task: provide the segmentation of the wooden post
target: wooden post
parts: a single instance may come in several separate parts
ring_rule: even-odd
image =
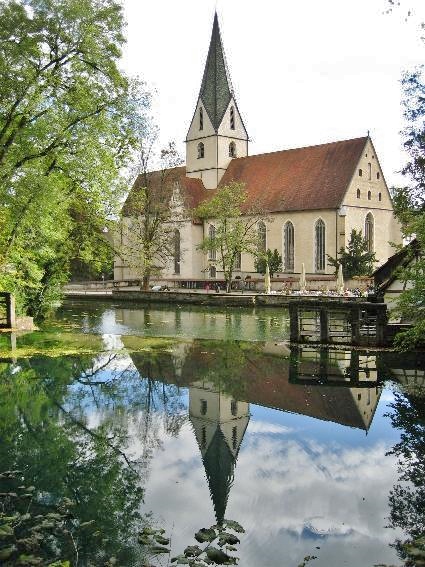
[[[298,307],[295,302],[289,303],[290,326],[290,342],[299,342],[299,318]]]
[[[329,331],[328,312],[327,308],[322,307],[320,310],[320,342],[324,344],[328,344],[329,340]]]
[[[387,324],[387,308],[386,304],[381,305],[377,306],[376,319],[376,346],[384,346],[385,342],[385,332]]]
[[[15,299],[13,295],[7,292],[6,299],[7,324],[8,328],[15,328],[16,326],[15,309]]]

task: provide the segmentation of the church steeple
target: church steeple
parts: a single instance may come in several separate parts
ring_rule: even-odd
[[[208,53],[195,112],[186,139],[186,172],[189,177],[197,177],[202,179],[206,188],[216,188],[231,159],[237,157],[244,157],[248,155],[248,136],[237,106],[222,43],[217,14],[215,14]]]
[[[199,96],[210,119],[215,130],[217,131],[233,95],[233,91],[224,53],[218,21],[217,13],[215,13],[211,38],[207,59],[204,72]]]

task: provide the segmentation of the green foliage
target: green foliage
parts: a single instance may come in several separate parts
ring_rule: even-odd
[[[270,277],[273,277],[274,273],[279,272],[282,268],[282,257],[276,248],[273,252],[269,249],[267,249],[265,257],[258,258],[256,262],[255,267],[256,271],[264,275],[266,273],[266,269],[267,263],[269,266]]]
[[[328,264],[335,268],[335,273],[338,272],[339,265],[342,265],[344,278],[350,279],[354,276],[365,276],[370,275],[373,271],[373,267],[376,260],[375,253],[369,251],[367,242],[362,236],[362,232],[353,229],[348,243],[347,250],[341,247],[339,253],[338,258],[333,258],[328,254]]]
[[[109,248],[102,234],[108,218],[115,211],[124,183],[118,172],[129,161],[132,145],[143,130],[144,120],[138,109],[146,107],[147,99],[140,86],[129,82],[118,69],[118,62],[123,41],[121,5],[111,0],[14,0],[0,3],[1,30],[0,78],[0,287],[16,293],[20,310],[42,315],[46,306],[57,298],[61,285],[68,279],[70,259],[75,259],[98,266],[102,264]]]
[[[410,158],[403,171],[411,182],[408,188],[400,189],[396,192],[396,213],[402,225],[404,235],[409,238],[416,237],[417,245],[414,259],[412,253],[412,261],[400,274],[400,278],[409,284],[399,298],[397,310],[403,318],[413,323],[413,328],[408,331],[397,336],[396,343],[399,348],[407,349],[425,341],[425,189],[425,82],[424,69],[420,68],[412,73],[406,74],[403,79],[405,97],[404,104],[407,126],[404,132],[405,140],[404,145]]]
[[[193,212],[194,217],[210,221],[215,228],[215,234],[212,239],[209,235],[204,238],[199,248],[205,252],[215,251],[218,255],[220,268],[223,272],[227,291],[230,291],[233,273],[238,255],[245,253],[256,255],[259,243],[257,227],[258,221],[265,216],[261,206],[258,202],[247,207],[247,194],[243,184],[233,182],[218,189],[212,198],[200,204]]]

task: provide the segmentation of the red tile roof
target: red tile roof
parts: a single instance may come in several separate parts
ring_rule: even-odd
[[[233,181],[244,183],[251,203],[259,199],[267,212],[313,209],[335,209],[340,206],[348,185],[353,175],[368,137],[354,139],[313,146],[233,159],[230,163],[220,183],[223,186]]]
[[[170,199],[175,183],[178,182],[181,194],[186,204],[187,209],[192,209],[198,206],[204,200],[212,196],[214,192],[205,189],[202,180],[195,178],[190,178],[186,176],[186,168],[183,166],[159,171],[148,172],[146,181],[143,174],[138,175],[128,195],[123,207],[123,215],[128,216],[134,213],[134,198],[137,194],[138,189],[144,186],[147,182],[153,190],[157,191],[160,199]]]

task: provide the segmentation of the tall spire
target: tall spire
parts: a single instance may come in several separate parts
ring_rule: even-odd
[[[222,120],[233,94],[233,90],[223,48],[218,21],[217,13],[215,13],[210,44],[204,72],[200,92],[200,97],[202,101],[215,130],[217,130]]]

